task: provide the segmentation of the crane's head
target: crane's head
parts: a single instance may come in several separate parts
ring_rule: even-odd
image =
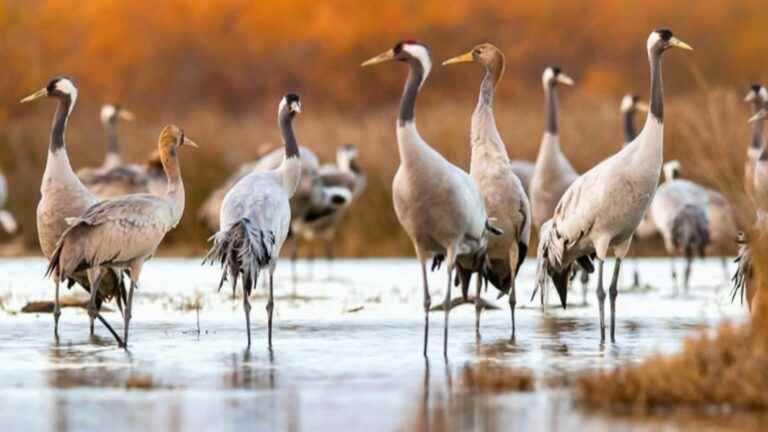
[[[745,102],[754,104],[755,109],[759,109],[763,104],[768,103],[768,89],[760,83],[753,83],[750,88],[744,99]]]
[[[278,110],[279,115],[287,115],[288,117],[292,117],[301,112],[301,107],[302,107],[299,95],[295,93],[288,93],[281,99]]]
[[[338,158],[342,158],[346,160],[355,160],[358,156],[358,151],[357,147],[353,144],[346,144],[337,149],[337,154]]]
[[[681,170],[681,163],[677,160],[673,160],[664,164],[663,168],[665,179],[666,181],[670,181],[675,179],[680,178]]]
[[[647,104],[641,101],[639,95],[631,93],[628,93],[623,97],[621,102],[620,109],[622,113],[634,113],[638,111],[646,112],[650,109]]]
[[[167,155],[175,156],[177,149],[183,146],[187,146],[195,148],[198,148],[198,145],[187,137],[182,129],[175,125],[168,125],[163,128],[160,135],[158,149],[162,159]]]
[[[118,120],[122,120],[131,121],[135,118],[132,112],[124,108],[118,104],[104,104],[101,109],[100,114],[100,119],[103,124],[115,124]]]
[[[26,103],[44,97],[69,98],[72,103],[76,100],[78,93],[77,87],[75,83],[70,77],[60,76],[54,78],[42,89],[20,100],[20,103]]]
[[[397,43],[393,48],[367,60],[361,64],[362,68],[385,62],[392,61],[401,61],[418,64],[422,67],[422,83],[430,71],[432,64],[429,50],[427,46],[414,40],[405,40]]]
[[[545,69],[542,76],[542,84],[545,89],[549,89],[559,84],[562,84],[570,86],[574,86],[574,80],[564,73],[559,66],[550,66]]]
[[[473,49],[459,56],[454,57],[443,62],[442,64],[445,65],[460,63],[478,63],[485,66],[491,65],[500,61],[503,67],[504,61],[504,56],[500,49],[490,43],[483,43],[473,47]]]
[[[647,40],[647,48],[649,55],[654,56],[654,55],[658,56],[659,55],[668,49],[674,47],[681,48],[687,50],[692,50],[691,46],[674,36],[671,30],[667,29],[659,29],[652,31]]]

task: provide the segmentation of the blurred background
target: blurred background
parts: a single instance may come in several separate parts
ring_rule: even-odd
[[[137,120],[120,126],[124,159],[139,162],[148,158],[163,124],[178,123],[202,148],[182,154],[182,169],[187,189],[187,210],[180,226],[164,241],[165,253],[200,254],[210,233],[196,221],[197,206],[242,162],[255,159],[281,143],[275,119],[278,100],[287,90],[301,93],[304,111],[295,124],[299,142],[332,163],[337,147],[349,143],[358,145],[361,165],[368,175],[368,189],[347,215],[336,252],[350,256],[409,255],[413,249],[396,220],[391,201],[391,181],[399,161],[393,125],[406,70],[401,64],[362,70],[358,63],[404,39],[416,39],[430,45],[435,66],[421,94],[417,110],[418,125],[425,139],[453,162],[468,169],[470,119],[482,73],[476,65],[442,68],[438,63],[484,41],[495,43],[506,54],[507,68],[494,102],[498,126],[512,158],[535,160],[544,124],[544,101],[540,76],[546,65],[559,65],[576,80],[576,87],[561,89],[561,146],[580,173],[619,149],[623,139],[618,105],[625,92],[637,92],[646,101],[649,89],[645,39],[652,28],[669,27],[696,51],[666,56],[664,74],[667,105],[665,159],[681,159],[684,175],[721,190],[737,205],[741,200],[741,176],[749,135],[749,107],[741,101],[751,82],[766,79],[768,42],[764,32],[768,11],[763,0],[709,0],[705,2],[646,0],[642,2],[541,0],[536,2],[457,0],[448,5],[434,0],[370,2],[342,0],[308,1],[180,0],[160,1],[117,1],[30,0],[0,2],[0,99],[0,166],[10,182],[9,207],[22,224],[21,243],[27,253],[38,253],[34,216],[55,102],[20,105],[18,99],[44,86],[54,75],[65,74],[75,78],[81,92],[67,133],[69,153],[74,168],[101,164],[106,138],[98,119],[102,103],[119,103],[136,113]],[[653,254],[658,246],[650,245],[640,252]]]

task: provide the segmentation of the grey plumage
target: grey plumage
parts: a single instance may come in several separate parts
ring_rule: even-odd
[[[357,162],[357,148],[352,145],[345,145],[338,149],[336,164],[326,164],[319,167],[318,176],[322,185],[323,197],[319,202],[312,203],[303,216],[293,218],[292,231],[297,235],[294,255],[296,255],[299,241],[309,241],[320,240],[324,242],[326,247],[326,256],[329,260],[333,258],[333,245],[337,230],[341,227],[347,211],[353,203],[362,193],[366,184],[366,176]]]
[[[558,203],[552,218],[542,226],[537,283],[538,289],[545,289],[547,277],[553,278],[563,307],[566,303],[568,277],[577,261],[584,267],[592,266],[590,260],[594,257],[599,261],[597,295],[599,304],[601,340],[605,339],[604,301],[606,296],[603,286],[603,266],[611,251],[617,257],[609,290],[611,311],[611,340],[615,341],[615,306],[618,293],[617,285],[621,262],[628,252],[633,235],[650,203],[658,201],[658,192],[654,200],[663,158],[663,90],[661,82],[661,54],[669,47],[691,48],[676,38],[667,30],[655,30],[649,36],[645,45],[651,70],[651,103],[657,108],[647,118],[641,133],[629,144],[582,175],[570,186]]]
[[[196,147],[177,126],[168,126],[161,132],[158,146],[169,181],[166,193],[163,197],[146,194],[135,194],[104,200],[93,204],[80,216],[66,219],[70,226],[62,235],[52,255],[46,275],[51,275],[57,284],[82,272],[86,272],[90,283],[94,290],[88,310],[93,314],[97,300],[96,294],[105,270],[115,272],[126,271],[131,279],[130,289],[123,298],[125,303],[124,316],[124,337],[121,343],[127,347],[132,307],[133,292],[138,283],[144,262],[152,256],[167,233],[177,225],[183,213],[185,200],[183,183],[178,162],[177,149],[183,145]]]
[[[202,263],[219,263],[222,267],[222,275],[219,287],[229,278],[235,291],[238,279],[242,279],[243,291],[243,306],[245,314],[248,348],[251,344],[250,325],[250,293],[263,269],[269,270],[268,324],[268,348],[272,349],[273,275],[282,246],[288,234],[291,220],[291,207],[289,201],[299,186],[302,170],[302,164],[292,126],[293,117],[302,110],[297,94],[288,94],[282,99],[278,109],[278,121],[285,145],[283,161],[277,168],[265,171],[253,170],[235,183],[225,195],[221,205],[218,231],[211,239],[214,243]]]
[[[672,240],[677,250],[682,252],[686,258],[693,258],[695,254],[703,258],[705,255],[705,248],[710,244],[709,230],[709,226],[705,210],[698,206],[694,205],[685,205],[674,218],[672,224]]]
[[[684,276],[684,288],[687,292],[692,260],[697,255],[703,256],[704,250],[710,243],[708,212],[710,204],[710,195],[707,189],[691,181],[679,177],[680,164],[676,161],[670,161],[664,167],[666,180],[659,188],[651,205],[650,212],[655,225],[663,237],[668,254],[672,257],[680,253],[685,257],[686,265]],[[674,258],[672,258],[673,278],[676,284],[677,273],[674,267]]]
[[[487,229],[495,235],[489,237],[484,261],[478,268],[467,268],[460,261],[457,268],[465,299],[469,286],[469,274],[475,273],[498,289],[501,295],[508,295],[511,319],[511,339],[515,338],[516,277],[527,253],[532,223],[530,205],[524,187],[512,168],[505,145],[497,129],[493,107],[495,90],[503,75],[505,64],[504,54],[492,44],[484,43],[476,46],[468,53],[446,60],[443,64],[471,62],[481,65],[484,73],[480,86],[478,101],[471,120],[470,144],[471,152],[470,175],[477,184],[482,195],[488,216],[499,229],[486,224]],[[478,280],[476,298],[476,331],[479,331],[481,304],[480,282]]]
[[[219,228],[219,219],[222,202],[227,192],[240,180],[253,171],[266,171],[276,169],[282,162],[284,155],[284,149],[276,148],[257,160],[242,164],[222,185],[214,190],[199,208],[197,216],[199,221],[215,233]],[[314,205],[322,203],[323,198],[321,181],[318,176],[319,163],[316,154],[310,149],[300,145],[299,150],[302,167],[302,174],[300,183],[296,192],[290,201],[293,218],[301,217]]]
[[[462,267],[473,267],[482,261],[488,242],[487,216],[482,195],[475,181],[464,171],[452,164],[423,140],[416,127],[414,114],[416,98],[431,69],[432,61],[427,47],[417,42],[404,41],[398,43],[391,49],[364,62],[363,67],[390,61],[399,61],[408,64],[409,72],[404,89],[396,125],[396,133],[400,158],[400,164],[393,180],[393,200],[397,218],[412,241],[421,267],[424,292],[425,331],[423,355],[427,356],[429,313],[431,303],[426,270],[427,261],[436,255],[445,255],[447,275],[444,324],[443,353],[447,358],[447,348],[452,277],[457,261],[463,261]]]
[[[69,227],[66,219],[80,216],[86,209],[98,202],[97,197],[86,188],[75,174],[70,164],[66,147],[66,131],[68,120],[74,108],[79,93],[73,79],[66,77],[56,77],[50,81],[46,87],[20,101],[24,103],[45,97],[57,99],[58,105],[54,116],[45,170],[41,183],[41,196],[37,206],[36,217],[38,238],[41,250],[47,258],[51,258],[62,235]],[[95,309],[91,315],[91,334],[94,333],[94,314],[99,317],[98,311],[102,302],[111,298],[117,298],[119,307],[125,294],[121,273],[109,269],[104,276],[98,289],[91,289],[91,282],[85,272],[80,272],[70,275],[67,282],[70,288],[75,282],[91,293],[91,298],[95,298]],[[54,325],[54,334],[58,338],[58,324],[61,313],[59,301],[59,283],[55,281]],[[100,318],[105,325],[112,331],[108,324]]]

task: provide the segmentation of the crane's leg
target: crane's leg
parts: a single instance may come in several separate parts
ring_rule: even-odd
[[[55,288],[55,300],[53,313],[54,317],[55,326],[54,330],[55,338],[58,342],[59,336],[59,331],[58,331],[61,312],[59,297],[60,282],[58,274],[53,277]]]
[[[515,312],[516,304],[516,279],[513,275],[511,282],[509,294],[509,302],[511,318],[511,336],[510,341],[515,342],[516,332]]]
[[[617,287],[622,259],[617,257],[616,261],[610,287],[609,288],[610,303],[611,319],[611,326],[610,330],[611,336],[611,342],[615,344],[615,318],[616,300],[618,293]]]
[[[684,294],[687,296],[689,292],[689,282],[692,264],[693,258],[692,256],[690,257],[686,257],[685,262],[684,276],[683,280],[684,288]]]
[[[475,323],[475,328],[478,338],[480,334],[480,319],[482,310],[481,299],[482,279],[482,275],[479,273],[477,273],[475,305],[476,318]]]
[[[328,279],[332,279],[333,277],[334,250],[333,239],[327,240],[324,240],[325,244],[326,254],[326,258],[328,262],[328,270],[329,274]]]
[[[130,285],[126,300],[124,319],[124,339],[123,344],[126,349],[128,345],[128,342],[130,323],[132,316],[132,310],[134,290],[138,288],[138,284],[144,260],[145,259],[141,258],[131,262],[129,267],[130,279]]]
[[[308,249],[307,261],[308,267],[308,280],[314,280],[314,274],[315,254],[316,242],[310,242]]]
[[[678,284],[677,273],[675,263],[675,257],[671,255],[670,260],[671,270],[672,280],[674,288],[674,296],[676,297],[679,293],[679,288]]]
[[[447,262],[447,286],[444,304],[446,305],[445,309],[444,328],[443,355],[447,360],[447,347],[449,323],[449,318],[451,299],[452,276],[455,263],[454,251],[450,250],[446,254]]]
[[[641,286],[639,267],[639,257],[635,254],[634,258],[633,259],[633,288],[640,288]]]
[[[426,257],[417,250],[417,253],[421,268],[422,274],[422,282],[424,297],[423,304],[425,317],[424,332],[423,355],[427,359],[428,336],[429,332],[429,312],[431,305],[431,297],[429,291],[426,264]]]
[[[297,261],[299,254],[299,249],[300,243],[297,235],[293,240],[292,250],[291,255],[291,261],[292,283],[292,297],[296,298],[297,294],[297,285],[298,281],[297,270]]]
[[[596,293],[598,301],[600,323],[601,343],[605,342],[605,334],[604,303],[606,295],[603,286],[603,271],[604,261],[599,259],[598,274],[598,283]]]
[[[589,274],[586,270],[582,269],[580,277],[580,281],[582,285],[582,306],[587,306],[588,304],[587,298],[588,296]]]
[[[128,291],[124,314],[124,333],[123,342],[124,348],[127,348],[128,344],[130,321],[132,317],[132,305],[134,290],[137,284],[136,280],[132,273],[130,280],[130,286]]]
[[[250,319],[250,315],[251,307],[249,300],[250,288],[251,281],[247,280],[245,275],[243,275],[243,307],[245,315],[246,323],[247,345],[247,349],[250,350],[251,344]]]
[[[273,312],[274,306],[273,293],[274,281],[273,276],[274,268],[271,268],[269,272],[269,285],[268,300],[266,306],[268,317],[268,347],[271,352],[272,349],[272,334]]]
[[[88,312],[90,320],[90,335],[94,336],[94,321],[98,315],[97,296],[98,298],[99,287],[103,272],[100,267],[95,267],[86,271],[89,279],[91,294],[90,300],[88,306]]]

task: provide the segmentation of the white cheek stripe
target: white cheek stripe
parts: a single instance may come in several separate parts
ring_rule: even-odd
[[[424,75],[421,82],[421,86],[424,83],[432,68],[432,64],[428,50],[424,46],[415,44],[404,44],[402,49],[406,51],[420,62],[424,70]]]

